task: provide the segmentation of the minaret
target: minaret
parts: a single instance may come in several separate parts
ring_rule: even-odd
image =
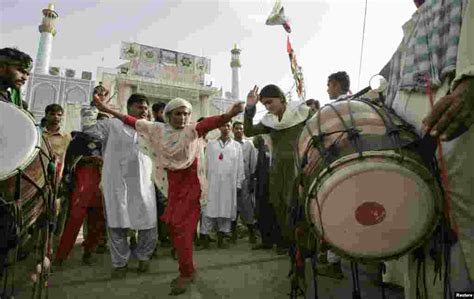
[[[58,18],[58,14],[54,10],[54,5],[49,3],[48,8],[42,10],[43,16],[42,22],[39,26],[39,31],[41,35],[36,59],[34,72],[40,74],[47,74],[48,72],[50,61],[52,46],[53,37],[55,36],[56,32],[54,24],[56,18]]]
[[[235,100],[241,100],[240,97],[240,88],[239,86],[240,76],[239,76],[241,64],[240,61],[240,55],[241,51],[242,50],[238,49],[237,44],[234,44],[234,48],[231,51],[231,65],[230,63],[232,70],[232,99]]]

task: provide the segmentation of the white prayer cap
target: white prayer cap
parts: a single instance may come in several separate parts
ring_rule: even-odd
[[[174,99],[167,103],[167,104],[164,109],[163,113],[163,117],[166,123],[170,124],[169,114],[171,111],[177,108],[182,107],[187,107],[185,108],[189,109],[190,113],[192,112],[192,105],[187,101],[181,98],[174,98]]]

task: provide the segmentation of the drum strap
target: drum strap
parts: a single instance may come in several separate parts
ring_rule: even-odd
[[[433,163],[436,172],[435,176],[438,180],[442,190],[444,202],[443,208],[444,208],[442,221],[440,225],[441,231],[441,239],[442,255],[444,259],[444,298],[453,298],[451,291],[450,273],[451,253],[450,251],[452,246],[457,242],[458,231],[458,227],[456,222],[450,218],[451,206],[451,200],[450,187],[448,173],[444,158],[442,144],[440,139],[436,137],[437,149],[437,161],[435,159]],[[426,93],[432,110],[434,106],[433,92],[428,73],[424,77],[427,86]],[[438,269],[440,264],[438,260]],[[439,170],[438,164],[439,161]]]
[[[297,244],[294,244],[290,246],[289,252],[291,263],[290,272],[289,270],[288,277],[290,278],[291,282],[291,288],[289,296],[290,299],[297,299],[299,295],[304,297],[302,298],[306,298],[305,292],[300,285],[298,279],[298,272],[300,267],[298,265],[298,257],[297,259],[298,249],[296,245]],[[304,265],[303,267],[303,272],[304,270]]]
[[[360,138],[359,131],[355,126],[355,125],[352,113],[350,107],[350,103],[348,100],[347,106],[348,104],[349,114],[351,119],[352,125],[353,126],[350,126],[345,122],[343,118],[339,112],[332,104],[328,104],[328,105],[334,112],[341,122],[344,128],[346,133],[348,134],[348,138],[350,141],[354,149],[359,153],[359,157],[362,157],[362,151],[360,147]]]
[[[402,160],[403,156],[401,150],[403,146],[400,139],[400,129],[395,123],[393,119],[392,115],[396,115],[394,111],[388,109],[381,101],[381,105],[379,106],[385,113],[385,115],[381,113],[375,106],[374,104],[367,100],[359,99],[363,102],[369,106],[380,116],[384,123],[386,127],[386,134],[390,139],[392,143],[392,148],[397,148]],[[405,122],[404,125],[405,127]]]
[[[429,298],[427,297],[426,276],[426,270],[425,255],[423,251],[423,248],[419,248],[413,252],[417,266],[416,275],[416,298],[418,299]]]
[[[321,157],[325,167],[329,168],[331,163],[341,157],[341,150],[338,144],[344,133],[348,133],[348,138],[352,145],[353,151],[343,154],[346,155],[356,151],[361,158],[364,151],[379,150],[384,150],[397,149],[402,160],[403,156],[401,150],[402,148],[411,144],[412,140],[401,138],[400,133],[400,128],[395,124],[393,119],[385,106],[381,107],[385,111],[386,116],[381,113],[372,103],[364,100],[359,100],[370,106],[380,117],[384,123],[387,129],[387,134],[383,136],[378,135],[373,138],[366,136],[360,137],[359,130],[355,127],[354,118],[348,102],[348,104],[352,125],[345,122],[342,116],[332,104],[327,104],[334,112],[340,121],[344,129],[331,132],[321,132],[321,122],[320,111],[318,111],[318,135],[314,135],[308,125],[304,126],[312,138],[312,142],[308,143],[301,162],[301,169],[307,164],[309,150],[313,147],[317,149]],[[324,143],[326,137],[333,134],[341,134],[328,148]]]
[[[317,264],[318,252],[316,249],[311,256],[311,261],[313,277],[314,296],[314,299],[318,299],[318,291],[317,272]]]
[[[450,230],[446,231],[448,232],[443,232],[443,235],[448,238],[452,237],[452,240],[442,240],[446,242],[442,244],[444,251],[443,249],[444,265],[444,278],[443,276],[444,284],[444,298],[453,298],[451,291],[450,271],[451,271],[450,265],[451,257],[451,253],[450,249],[452,244],[456,243],[456,237],[455,233]],[[447,227],[443,225],[443,230]]]
[[[15,183],[15,192],[14,197],[15,201],[19,201],[21,197],[21,170],[18,171],[20,171],[19,175],[17,175]]]
[[[351,261],[351,269],[353,290],[352,295],[352,299],[361,299],[361,297],[359,281],[358,266],[357,262],[355,262]]]
[[[380,273],[379,277],[381,285],[382,297],[382,299],[386,299],[385,288],[385,282],[383,280],[383,274],[387,272],[386,271],[385,265],[382,261],[382,263],[380,263],[380,268],[379,273]]]

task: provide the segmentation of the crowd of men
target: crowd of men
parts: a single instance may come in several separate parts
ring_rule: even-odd
[[[260,89],[256,86],[248,93],[246,105],[238,102],[222,115],[201,118],[195,123],[191,121],[192,105],[184,99],[176,98],[167,103],[154,103],[149,113],[150,102],[145,95],[132,94],[127,102],[127,115],[109,107],[109,91],[101,85],[95,88],[91,105],[81,110],[82,130],[69,133],[62,131],[61,122],[64,111],[59,104],[47,105],[41,127],[43,136],[51,146],[61,192],[55,206],[57,213],[55,263],[59,267],[68,257],[86,217],[83,263],[93,264],[93,253],[111,252],[113,278],[125,278],[130,258],[139,259],[139,273],[149,272],[150,262],[159,245],[172,247],[172,254],[178,261],[180,275],[170,283],[172,295],[182,294],[194,279],[193,242],[202,250],[209,249],[214,241],[215,232],[217,247],[224,250],[237,241],[239,222],[247,228],[248,241],[256,251],[276,249],[278,254],[291,253],[296,240],[295,222],[302,220],[295,209],[298,196],[295,185],[299,174],[296,165],[295,146],[307,120],[321,109],[319,102],[313,99],[303,102],[287,102],[285,94],[278,86],[270,84]],[[450,3],[415,1],[417,12],[404,28],[404,40],[382,72],[388,80],[385,104],[412,126],[421,135],[428,134],[441,140],[443,151],[436,159],[445,166],[450,184],[443,186],[451,201],[446,211],[454,235],[445,274],[451,282],[446,287],[440,280],[420,294],[415,258],[411,253],[403,257],[400,275],[406,277],[402,283],[407,298],[446,298],[448,292],[472,292],[474,275],[473,201],[474,197],[473,155],[474,75],[474,5],[469,1],[454,1]],[[0,100],[27,110],[27,104],[20,99],[18,91],[28,78],[32,62],[28,55],[14,48],[0,49]],[[324,244],[319,252],[317,273],[339,279],[351,276],[349,260],[338,255]],[[380,297],[380,262],[361,264],[359,268],[363,299]],[[350,93],[350,79],[345,71],[328,75],[327,92],[331,101],[344,100]],[[426,256],[426,272],[432,276],[441,267],[430,259],[433,249],[428,241],[422,248]],[[436,54],[416,44],[436,36]],[[263,104],[268,113],[255,125],[253,120],[258,102]],[[207,133],[217,128],[221,134],[216,140],[206,140]],[[244,122],[233,119],[244,111]],[[426,71],[430,71],[423,81],[418,77]]]

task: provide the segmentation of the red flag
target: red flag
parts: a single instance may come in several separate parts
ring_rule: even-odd
[[[288,54],[291,54],[293,51],[289,37],[288,35],[287,40],[287,50]]]

